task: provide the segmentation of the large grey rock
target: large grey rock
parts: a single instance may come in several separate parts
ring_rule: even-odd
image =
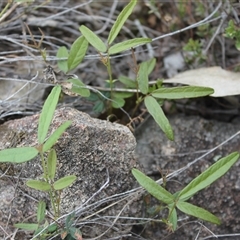
[[[66,120],[72,120],[72,124],[62,136],[55,146],[58,158],[58,162],[57,179],[67,175],[74,174],[78,177],[75,183],[71,186],[62,192],[62,206],[61,210],[62,214],[67,214],[78,207],[79,224],[85,237],[96,237],[107,232],[99,239],[105,239],[109,236],[120,236],[122,232],[129,231],[129,227],[123,226],[117,222],[112,226],[113,221],[122,209],[121,216],[130,216],[133,209],[125,206],[127,199],[111,206],[112,203],[116,202],[122,198],[121,196],[111,196],[131,190],[136,183],[131,174],[131,170],[136,164],[134,153],[136,143],[134,137],[127,127],[112,123],[91,118],[86,114],[70,108],[62,108],[56,111],[51,128],[51,132]],[[38,159],[14,166],[13,176],[2,176],[0,188],[1,193],[0,214],[0,225],[5,229],[6,233],[11,234],[13,230],[12,225],[27,218],[31,215],[35,213],[37,201],[41,199],[47,199],[47,196],[38,191],[31,190],[25,186],[26,179],[39,179],[42,173],[39,160]],[[37,126],[39,115],[35,115],[21,119],[7,122],[0,127],[0,148],[9,147],[15,145],[20,146],[37,145]],[[109,182],[100,192],[99,190],[108,180]],[[95,214],[105,207],[109,209]],[[2,163],[2,172],[6,168]],[[93,217],[86,217],[93,213]],[[20,176],[17,180],[14,176]],[[22,137],[17,141],[18,136]],[[91,198],[85,205],[83,204]],[[84,222],[80,220],[86,218]],[[94,195],[98,190],[98,194]]]

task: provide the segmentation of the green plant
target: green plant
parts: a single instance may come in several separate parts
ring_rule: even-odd
[[[149,9],[148,14],[154,13],[152,14],[155,14],[160,20],[161,18],[161,14],[160,14],[158,9],[157,2],[156,0],[149,0],[146,2],[144,3],[149,7],[150,11]]]
[[[57,231],[58,227],[58,226],[55,222],[53,225],[49,226],[49,222],[47,220],[45,215],[46,209],[46,203],[43,201],[39,201],[37,211],[37,222],[35,223],[19,223],[15,224],[15,227],[23,229],[27,231],[34,231],[34,235],[35,237],[38,233],[40,235],[36,238],[33,239],[36,239],[45,240],[46,238]]]
[[[193,65],[194,63],[201,64],[206,61],[206,56],[203,54],[202,49],[202,45],[200,41],[198,40],[194,40],[191,38],[190,38],[187,44],[183,47],[183,51],[185,52],[185,60],[188,65]]]
[[[65,130],[71,125],[71,121],[66,121],[55,130],[51,135],[47,137],[49,129],[58,101],[61,90],[61,86],[55,86],[52,90],[45,102],[39,119],[38,130],[38,145],[34,147],[23,147],[7,149],[0,151],[0,162],[21,163],[32,160],[38,155],[40,156],[43,174],[40,180],[33,179],[26,182],[26,185],[31,188],[48,193],[53,211],[54,221],[60,216],[61,191],[71,185],[77,177],[73,175],[65,176],[57,180],[55,180],[57,161],[57,157],[55,149],[53,147],[54,145]],[[38,206],[37,215],[37,223],[19,223],[14,226],[30,231],[35,230],[35,235],[48,224],[47,220],[43,223],[45,216],[46,203],[40,201]],[[43,235],[50,233],[57,227],[55,226],[50,229],[47,229]]]
[[[235,152],[219,160],[214,164],[194,179],[184,188],[182,190],[172,194],[161,186],[138,170],[136,169],[132,169],[132,173],[141,186],[149,192],[149,193],[160,201],[163,202],[168,210],[168,215],[167,219],[163,219],[162,221],[167,224],[168,228],[174,232],[177,228],[177,209],[187,214],[206,221],[216,224],[220,224],[220,220],[215,216],[206,210],[186,202],[188,200],[194,195],[201,190],[207,187],[215,181],[226,173],[230,168],[239,158],[239,152]]]
[[[150,43],[152,39],[146,38],[137,38],[114,44],[113,43],[125,22],[131,13],[138,0],[131,0],[127,6],[120,13],[111,29],[106,44],[93,32],[90,29],[83,25],[79,28],[82,34],[72,45],[69,53],[65,47],[60,47],[56,57],[62,58],[58,62],[58,66],[63,72],[67,73],[78,66],[84,58],[89,44],[93,46],[99,54],[101,61],[105,66],[108,73],[109,80],[106,80],[106,87],[105,91],[101,92],[95,90],[90,94],[88,86],[84,86],[81,80],[73,79],[66,80],[67,82],[73,84],[69,88],[70,90],[83,96],[82,91],[89,91],[84,96],[90,96],[90,99],[96,102],[94,109],[100,112],[107,107],[109,115],[112,113],[112,108],[123,108],[125,105],[125,99],[135,95],[136,99],[135,107],[132,113],[133,118],[142,102],[144,102],[146,108],[169,139],[174,140],[174,135],[171,126],[160,105],[166,100],[188,98],[192,98],[209,95],[213,93],[213,89],[205,87],[196,87],[192,86],[168,88],[163,87],[162,84],[158,84],[154,87],[150,87],[149,81],[149,77],[155,66],[157,60],[153,59],[143,62],[138,65],[133,52],[135,79],[130,79],[124,76],[121,76],[117,79],[113,79],[112,73],[111,60],[110,56],[133,48],[139,45]],[[115,85],[120,82],[123,84],[123,88],[119,90]],[[100,97],[95,95],[100,93]],[[130,123],[133,121],[131,118]]]
[[[65,225],[62,231],[61,232],[61,238],[64,239],[66,238],[68,240],[74,240],[72,239],[82,240],[82,235],[80,230],[74,227],[71,226],[73,226],[73,222],[75,218],[75,214],[73,213],[69,215],[68,215],[65,222]]]
[[[231,20],[228,22],[228,26],[225,30],[225,36],[227,37],[235,40],[235,45],[238,50],[240,50],[240,30],[238,26],[234,24],[234,22],[235,21]]]

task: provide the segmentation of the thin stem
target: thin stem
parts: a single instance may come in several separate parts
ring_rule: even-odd
[[[40,156],[43,170],[44,176],[44,180],[47,182],[49,182],[48,177],[47,168],[46,163],[44,158],[43,153],[44,152],[40,151]]]
[[[1,12],[0,15],[1,18],[2,16],[5,12],[6,12],[10,5],[11,5],[12,1],[9,1]]]
[[[42,176],[44,176],[44,180],[51,185],[51,190],[49,191],[49,195],[52,207],[53,207],[54,213],[54,217],[57,219],[59,216],[59,208],[58,206],[58,211],[55,204],[57,199],[56,198],[56,193],[55,189],[54,189],[51,181],[48,176],[48,173],[45,159],[44,158],[43,152],[41,150],[40,152],[40,156],[42,164],[42,167],[44,175]]]
[[[108,73],[109,77],[110,86],[111,92],[112,94],[113,86],[112,71],[111,66],[109,53],[108,53],[106,66],[107,68]]]
[[[59,216],[59,212],[57,211],[55,203],[56,203],[56,191],[54,190],[52,184],[51,186],[51,190],[49,191],[49,195],[52,207],[53,207],[54,213],[54,219],[57,219]]]
[[[110,90],[110,99],[113,99],[113,83],[112,72],[110,59],[109,50],[107,53],[107,60],[106,65],[109,78]],[[110,101],[109,103],[109,114],[113,113],[112,112],[112,106]]]
[[[137,79],[137,75],[139,70],[139,67],[137,63],[136,57],[134,51],[133,47],[131,50],[132,50],[132,56],[134,64],[134,72],[136,75],[136,81],[135,79],[136,84],[136,88],[137,92],[136,90],[137,101],[139,98],[139,88]]]

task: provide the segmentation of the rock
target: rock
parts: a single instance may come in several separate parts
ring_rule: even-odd
[[[128,128],[121,125],[95,119],[84,113],[70,108],[61,108],[56,111],[51,128],[51,132],[67,120],[72,120],[72,124],[60,138],[55,146],[58,159],[57,174],[56,179],[72,174],[77,175],[77,180],[68,188],[62,192],[62,203],[61,213],[65,214],[69,213],[75,209],[78,209],[79,225],[84,237],[96,237],[102,234],[104,238],[121,235],[121,232],[128,232],[130,228],[123,225],[117,221],[113,224],[114,220],[119,213],[122,216],[130,216],[132,211],[139,211],[133,207],[130,208],[126,203],[129,199],[123,199],[122,193],[132,189],[136,182],[131,174],[131,170],[136,164],[134,152],[136,143],[134,137]],[[27,188],[25,184],[26,179],[39,179],[42,173],[39,158],[20,164],[14,166],[14,176],[4,177],[1,178],[1,201],[6,204],[0,204],[0,224],[10,236],[13,230],[12,225],[17,222],[21,222],[36,212],[36,205],[38,200],[47,199],[47,195],[40,192]],[[9,121],[0,127],[0,148],[16,146],[33,146],[37,144],[37,127],[39,115],[35,115],[17,120]],[[6,225],[8,216],[10,220],[7,228]],[[4,234],[0,230],[0,237]],[[87,217],[92,213],[93,217]],[[48,201],[48,209],[50,205]],[[18,136],[21,136],[17,141]]]
[[[187,117],[179,114],[168,117],[175,134],[175,141],[171,142],[166,138],[153,119],[149,119],[142,127],[140,131],[136,136],[137,142],[136,152],[138,156],[139,163],[143,165],[146,172],[153,178],[160,179],[160,172],[165,175],[186,166],[199,157],[198,161],[176,177],[170,180],[167,184],[167,189],[173,193],[180,190],[203,171],[208,167],[215,163],[216,159],[226,156],[234,151],[239,151],[239,134],[217,149],[203,158],[201,156],[238,132],[240,128],[240,123],[234,124],[203,119],[197,116],[191,116]],[[147,239],[167,239],[171,240],[186,239],[200,239],[200,238],[213,235],[210,231],[216,234],[231,234],[240,232],[240,217],[239,213],[240,205],[240,186],[239,182],[240,170],[240,160],[224,176],[189,200],[190,202],[207,210],[219,217],[222,223],[220,226],[199,221],[195,218],[190,217],[178,223],[179,229],[173,234],[166,231],[166,225],[155,223],[151,225],[145,226],[146,230],[143,236]],[[182,214],[178,211],[180,220],[186,218],[186,215]],[[160,212],[158,219],[162,217]],[[227,236],[222,239],[229,239]]]

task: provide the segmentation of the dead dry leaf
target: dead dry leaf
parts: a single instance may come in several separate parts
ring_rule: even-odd
[[[233,72],[224,70],[220,67],[216,66],[216,67],[203,68],[192,70],[186,71],[182,73],[178,74],[174,77],[169,79],[164,80],[164,83],[179,83],[194,86],[198,86],[209,87],[214,89],[214,93],[210,96],[216,97],[220,97],[236,95],[240,94],[240,73]]]

